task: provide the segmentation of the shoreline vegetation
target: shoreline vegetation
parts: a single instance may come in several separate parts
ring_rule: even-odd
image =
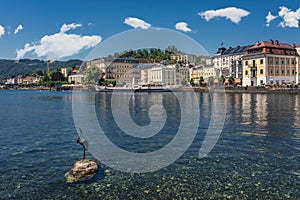
[[[175,91],[182,92],[186,91],[203,92],[217,92],[236,93],[295,93],[300,94],[300,88],[296,86],[292,86],[286,85],[288,86],[257,86],[253,87],[249,86],[248,87],[236,86],[214,86],[210,87],[206,86],[184,86],[178,89],[174,90]],[[0,90],[35,90],[58,91],[72,91],[74,87],[79,88],[80,91],[89,92],[96,92],[94,85],[66,85],[50,87],[48,86],[34,86],[30,87],[18,86],[8,86],[2,85],[1,87],[0,85]],[[112,89],[114,88],[113,86]]]

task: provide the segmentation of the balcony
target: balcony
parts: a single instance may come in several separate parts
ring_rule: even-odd
[[[256,64],[254,65],[248,65],[248,67],[252,70],[257,70],[257,65]]]

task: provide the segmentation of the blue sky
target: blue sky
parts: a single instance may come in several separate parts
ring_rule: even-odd
[[[208,1],[198,0],[179,0],[145,1],[89,0],[84,1],[74,0],[64,0],[60,1],[48,0],[25,0],[2,0],[0,10],[0,59],[31,58],[46,59],[52,57],[59,57],[59,59],[82,58],[96,45],[117,34],[134,28],[145,29],[152,27],[158,27],[176,30],[175,25],[178,23],[179,31],[192,38],[203,46],[212,56],[223,41],[224,47],[253,44],[258,41],[273,39],[292,44],[300,44],[300,30],[299,26],[300,14],[300,0],[285,1],[281,0],[258,0],[246,1],[212,0]],[[271,16],[269,26],[267,26],[266,19],[270,11]],[[72,42],[77,41],[75,46]]]

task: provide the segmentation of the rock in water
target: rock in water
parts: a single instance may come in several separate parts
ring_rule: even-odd
[[[65,174],[66,180],[66,181],[70,183],[80,181],[84,181],[89,179],[93,177],[98,171],[98,165],[95,161],[91,160],[82,160],[75,162],[75,163],[72,169]]]

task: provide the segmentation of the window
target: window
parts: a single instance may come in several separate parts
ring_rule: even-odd
[[[248,70],[245,70],[245,75],[248,75]]]
[[[276,74],[279,74],[279,70],[277,68],[276,70]]]
[[[283,70],[282,68],[282,74],[286,73],[285,72],[284,68]]]
[[[290,70],[288,68],[287,72],[288,76],[290,74]]]
[[[285,63],[284,60],[281,60],[281,64],[284,64]]]
[[[270,68],[270,74],[273,74],[273,68]]]
[[[292,60],[292,64],[294,65],[295,64],[295,60]]]
[[[248,65],[248,61],[245,61],[245,65],[247,66]]]
[[[289,58],[287,61],[287,64],[290,64]]]
[[[263,69],[260,69],[260,74],[263,74]]]
[[[293,74],[295,74],[295,70],[293,68],[292,73]]]
[[[275,58],[275,64],[278,65],[279,63],[279,59],[277,58]]]
[[[269,58],[269,64],[272,65],[273,65],[273,58]]]
[[[260,59],[260,64],[263,64],[263,59]]]

